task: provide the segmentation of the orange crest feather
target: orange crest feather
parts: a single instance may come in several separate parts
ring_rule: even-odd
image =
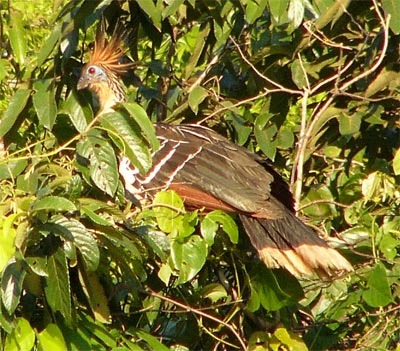
[[[108,41],[105,36],[106,33],[105,28],[105,22],[103,19],[96,30],[96,37],[93,50],[89,56],[89,60],[87,65],[97,65],[102,67],[114,75],[124,75],[128,70],[134,66],[134,63],[121,63],[121,59],[125,56],[125,39],[130,35],[127,31],[122,29],[122,25],[118,24],[115,27],[114,31],[110,40]]]

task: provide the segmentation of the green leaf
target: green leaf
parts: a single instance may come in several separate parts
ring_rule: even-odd
[[[303,340],[299,336],[283,327],[278,327],[275,331],[273,335],[279,340],[281,344],[279,348],[280,349],[284,349],[300,351],[308,351],[308,349],[306,345]]]
[[[7,311],[9,315],[13,314],[19,303],[22,291],[23,284],[26,273],[26,268],[23,262],[13,259],[9,261],[3,272],[1,280],[1,297],[4,307]]]
[[[28,162],[26,159],[12,160],[14,159],[7,160],[9,159],[5,159],[6,162],[0,164],[0,179],[14,179],[24,171],[28,164]]]
[[[399,7],[398,9],[399,4],[397,0],[382,0],[382,6],[384,10],[386,15],[390,14],[391,17],[390,22],[390,28],[395,34],[399,34],[400,32],[400,16]]]
[[[357,112],[351,115],[347,113],[340,113],[339,117],[338,118],[339,126],[339,130],[342,136],[343,135],[352,135],[358,132],[359,132],[361,124],[362,116],[362,114]]]
[[[256,268],[257,270],[252,278],[251,298],[248,307],[250,311],[257,311],[260,303],[267,311],[275,311],[292,304],[298,301],[303,296],[303,292],[301,287],[297,280],[294,277],[283,271],[274,271],[267,269],[263,266],[258,265]]]
[[[111,316],[110,311],[108,305],[108,300],[106,295],[97,275],[93,272],[86,271],[85,269],[79,269],[79,279],[81,283],[82,288],[89,302],[92,311],[96,321],[98,321],[101,323],[111,323]]]
[[[31,208],[31,211],[35,212],[43,210],[50,211],[61,211],[65,212],[70,211],[76,211],[77,209],[73,202],[65,198],[56,196],[46,196],[34,202]]]
[[[36,65],[38,66],[36,67],[41,67],[44,62],[49,58],[49,56],[55,47],[56,43],[57,43],[61,36],[61,23],[57,23],[59,24],[55,24],[51,33],[40,50],[38,54],[37,61]]]
[[[103,127],[108,130],[110,136],[121,151],[127,156],[134,166],[136,166],[143,175],[151,168],[152,161],[149,149],[144,140],[140,127],[131,116],[125,113],[125,115],[121,110],[113,113],[103,115],[100,121]],[[140,113],[136,115],[136,117],[141,114]]]
[[[174,241],[171,246],[171,258],[175,269],[179,270],[179,277],[176,283],[177,285],[182,284],[191,280],[201,269],[204,265],[206,261],[208,251],[207,250],[207,245],[204,239],[197,235],[192,235],[189,239],[182,243],[178,241]]]
[[[162,344],[157,338],[146,332],[142,330],[138,330],[134,333],[138,336],[137,337],[145,341],[149,346],[151,350],[164,351],[170,351],[170,349]]]
[[[207,285],[202,288],[200,293],[203,298],[207,298],[211,300],[212,303],[214,303],[221,299],[226,298],[228,295],[223,285],[218,283],[213,283]]]
[[[192,75],[199,62],[202,53],[207,42],[207,38],[210,32],[210,26],[208,22],[201,28],[199,24],[197,25],[193,26],[186,36],[187,43],[190,47],[190,51],[189,51],[191,55],[188,61],[184,66],[184,71],[183,75],[184,79],[188,80]]]
[[[16,319],[16,324],[12,331],[6,337],[3,351],[30,351],[33,349],[35,341],[35,333],[30,324],[25,318],[20,317]]]
[[[396,152],[393,159],[393,166],[394,174],[396,175],[400,175],[400,147]]]
[[[399,241],[395,239],[391,234],[385,233],[382,239],[379,243],[379,247],[382,252],[388,260],[394,260],[396,257],[398,252],[397,251],[396,247],[399,246]]]
[[[246,7],[245,16],[246,19],[249,24],[252,24],[261,16],[264,11],[266,6],[267,6],[267,0],[256,0],[258,1],[252,0],[248,0],[247,3]]]
[[[155,130],[153,125],[145,110],[139,105],[135,103],[130,103],[126,102],[122,104],[129,113],[130,115],[139,126],[146,139],[149,143],[151,147],[155,152],[159,147],[159,141],[156,136]]]
[[[362,193],[366,200],[377,199],[379,199],[379,195],[382,190],[381,183],[382,185],[382,175],[380,172],[376,171],[369,174],[367,178],[362,181],[362,187],[361,185]]]
[[[154,212],[156,215],[157,224],[161,230],[167,233],[170,233],[179,226],[182,219],[182,214],[184,210],[184,206],[183,201],[176,192],[171,190],[163,191],[157,193],[153,200]]]
[[[4,59],[0,59],[0,81],[4,81],[3,80],[6,76],[6,66],[5,68],[6,61]]]
[[[208,93],[206,89],[200,86],[196,86],[190,93],[188,99],[189,105],[193,112],[196,114],[198,113],[198,108],[199,106],[204,100],[208,95]]]
[[[46,326],[46,328],[37,334],[38,340],[42,350],[63,351],[68,349],[63,336],[62,332],[56,324],[51,323]]]
[[[99,264],[100,258],[100,254],[98,245],[96,241],[93,237],[90,231],[88,231],[84,225],[78,221],[72,218],[68,218],[58,215],[53,217],[54,223],[58,224],[67,230],[73,238],[73,242],[81,253],[83,259],[85,263],[85,267],[88,271],[92,271],[96,270]]]
[[[149,16],[152,21],[154,26],[160,31],[161,31],[161,18],[162,10],[158,4],[162,4],[162,2],[157,2],[157,6],[153,1],[143,0],[137,0],[137,2],[142,10]]]
[[[3,222],[3,227],[0,231],[0,273],[3,272],[4,267],[5,267],[11,258],[14,254],[16,249],[14,244],[14,240],[16,235],[16,231],[13,226],[13,220],[19,216],[19,214],[10,214]]]
[[[12,98],[6,111],[0,121],[0,137],[4,136],[13,126],[20,114],[26,106],[28,100],[31,93],[31,89],[25,89],[19,88],[16,92]]]
[[[44,79],[42,80],[38,80],[34,82],[33,86],[35,93],[32,98],[35,109],[38,116],[39,122],[47,129],[51,130],[55,122],[57,112],[57,108],[55,98],[54,83],[54,79]]]
[[[71,291],[69,273],[65,253],[59,248],[55,253],[48,257],[47,264],[47,272],[46,283],[44,288],[47,301],[49,305],[54,312],[59,311],[69,325],[71,318],[71,297],[70,295]]]
[[[305,9],[304,4],[304,0],[290,0],[288,11],[288,18],[293,22],[293,26],[296,28],[300,26],[304,17],[304,11]]]
[[[363,293],[363,298],[366,303],[370,306],[375,308],[378,307],[383,307],[393,302],[393,299],[389,283],[384,265],[380,262],[377,263],[370,274],[367,284],[367,289]]]
[[[71,121],[78,132],[83,133],[86,131],[89,122],[92,118],[92,111],[89,106],[82,106],[79,101],[75,89],[69,95],[62,105],[62,112],[68,115]]]
[[[213,239],[219,227],[221,226],[222,230],[228,235],[231,242],[237,245],[239,236],[238,228],[235,222],[231,216],[224,212],[220,210],[216,210],[207,214],[204,218],[201,223],[201,230],[202,236],[206,239],[208,244],[213,243]]]
[[[118,187],[119,176],[117,162],[113,148],[105,138],[96,130],[92,130],[84,139],[77,144],[76,152],[79,156],[88,163],[88,168],[90,177],[96,186],[110,196],[114,196],[115,193]],[[79,157],[77,162],[81,163]]]
[[[16,60],[19,64],[23,64],[25,60],[27,48],[27,38],[22,17],[19,13],[15,12],[11,14],[11,24],[9,32],[10,43],[13,51],[14,56]]]
[[[258,145],[264,153],[269,159],[274,160],[276,152],[277,141],[274,139],[277,133],[277,126],[274,124],[270,124],[267,126],[268,121],[273,117],[273,114],[267,113],[269,114],[262,114],[257,117],[255,123],[254,128],[254,132]]]
[[[287,128],[281,128],[278,133],[277,138],[277,147],[281,149],[289,149],[292,147],[293,147],[295,139],[294,136],[293,132]]]
[[[332,204],[333,200],[334,202],[333,196],[328,186],[321,186],[317,187],[313,186],[315,187],[311,187],[304,201],[304,205],[308,204],[310,205],[304,208],[304,212],[308,215],[313,217],[326,218],[333,215],[335,212],[335,208]]]
[[[286,23],[288,19],[287,16],[287,11],[289,4],[289,0],[268,0],[268,2],[271,13],[273,19],[278,25]]]
[[[185,0],[170,0],[172,1],[165,2],[165,6],[166,6],[162,12],[162,18],[164,19],[175,14],[179,9],[182,4],[183,4]]]

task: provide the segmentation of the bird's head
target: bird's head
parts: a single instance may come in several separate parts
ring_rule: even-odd
[[[79,90],[87,88],[91,91],[94,91],[93,87],[97,85],[103,85],[101,84],[109,85],[109,79],[105,70],[99,66],[92,64],[87,64],[83,66],[80,77],[78,81],[77,88]]]
[[[133,67],[133,63],[121,63],[121,59],[126,55],[123,49],[126,36],[126,32],[123,31],[117,26],[109,42],[105,38],[105,26],[103,20],[97,30],[96,37],[93,50],[90,54],[88,62],[83,66],[77,86],[78,90],[87,88],[90,91],[95,94],[98,100],[101,112],[112,109],[115,104],[119,102],[124,101],[125,97],[124,91],[119,79],[120,76],[126,73],[129,69]]]

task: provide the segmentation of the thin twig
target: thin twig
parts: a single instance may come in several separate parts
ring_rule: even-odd
[[[149,295],[160,299],[167,302],[171,303],[181,308],[198,315],[211,320],[219,324],[222,324],[232,332],[238,340],[241,346],[241,347],[244,351],[247,350],[247,346],[242,338],[232,325],[231,325],[227,323],[223,320],[216,317],[210,314],[204,312],[200,310],[184,304],[171,298],[161,295],[153,291],[151,291],[147,293],[149,294]]]

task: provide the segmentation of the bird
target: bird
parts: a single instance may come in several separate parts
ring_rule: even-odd
[[[298,277],[317,275],[325,278],[341,272],[349,272],[353,270],[352,266],[346,258],[335,249],[329,246],[314,230],[295,215],[293,198],[287,185],[279,174],[259,155],[251,152],[244,147],[237,145],[210,128],[197,124],[171,124],[161,122],[153,124],[160,147],[152,152],[152,165],[146,174],[141,174],[125,155],[119,158],[119,173],[125,185],[125,192],[139,199],[152,199],[159,190],[174,190],[184,201],[186,207],[192,209],[201,209],[206,213],[213,210],[220,210],[236,215],[259,257],[267,267],[273,269],[282,268]],[[96,96],[99,104],[99,114],[113,111],[118,103],[124,101],[125,95],[120,76],[126,74],[134,64],[121,61],[126,52],[124,48],[126,35],[117,28],[108,40],[102,24],[97,31],[94,45],[87,62],[83,66],[77,85],[78,90],[87,89]]]

